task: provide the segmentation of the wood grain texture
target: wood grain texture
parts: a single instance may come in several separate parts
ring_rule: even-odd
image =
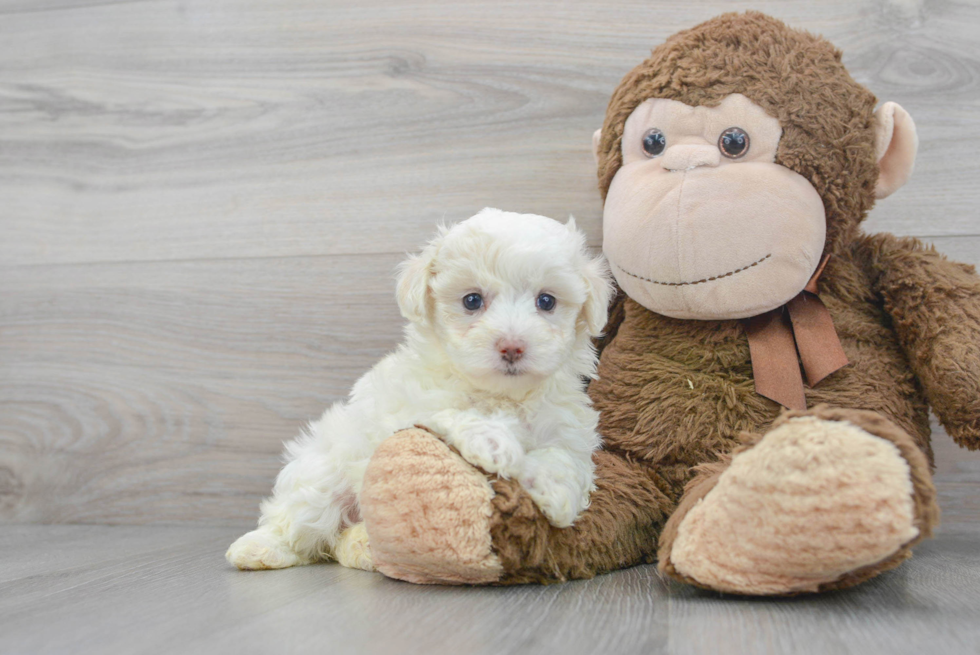
[[[418,248],[438,220],[459,220],[488,205],[563,217],[572,212],[598,246],[600,207],[589,146],[591,133],[601,122],[608,96],[623,75],[669,34],[726,10],[754,7],[827,36],[843,49],[851,73],[883,98],[900,102],[915,117],[923,146],[910,184],[873,210],[868,229],[927,236],[956,258],[980,264],[980,148],[980,42],[977,4],[831,0],[827,2],[570,2],[259,0],[0,0],[0,517],[1,521],[239,525],[250,523],[277,470],[281,442],[347,392],[352,382],[399,341],[400,321],[392,293],[392,269],[404,252]],[[965,516],[976,515],[980,456],[950,450],[939,466],[961,486],[948,500]],[[949,440],[937,434],[937,451]]]
[[[580,214],[597,243],[599,207],[588,144],[617,81],[667,35],[721,12],[751,5],[731,2],[397,2],[248,1],[190,2],[161,0],[144,2],[4,2],[0,10],[0,196],[6,238],[0,244],[0,261],[19,264],[396,252],[415,246],[440,218],[460,219],[488,204],[552,215]],[[980,11],[976,4],[831,0],[815,4],[771,1],[750,3],[792,23],[825,34],[843,49],[854,76],[878,93],[907,107],[919,124],[923,146],[916,177],[909,187],[875,214],[900,233],[974,234],[980,167],[974,145],[980,138],[980,44],[973,33]]]
[[[417,586],[327,564],[276,571],[242,572],[229,568],[220,555],[235,533],[228,528],[119,526],[8,526],[0,534],[5,566],[0,571],[0,652],[24,654],[67,653],[293,653],[328,652],[332,655],[555,653],[671,654],[675,655],[812,654],[894,655],[932,653],[955,655],[977,652],[980,636],[975,607],[980,600],[980,523],[944,527],[934,540],[921,545],[911,562],[850,591],[789,599],[746,599],[721,596],[661,580],[651,565],[561,585],[488,588]]]
[[[242,524],[254,520],[261,495],[267,494],[278,468],[282,440],[296,435],[305,421],[318,417],[331,401],[344,397],[357,377],[397,342],[402,323],[393,296],[392,272],[398,256],[326,257],[13,267],[4,271],[11,289],[0,296],[0,483],[0,511],[8,520],[55,522],[196,522]]]

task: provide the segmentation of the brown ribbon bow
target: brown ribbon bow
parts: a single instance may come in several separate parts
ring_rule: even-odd
[[[748,336],[756,392],[790,409],[807,409],[800,361],[806,374],[808,386],[812,388],[827,376],[848,364],[848,360],[841,346],[829,312],[818,296],[817,281],[829,259],[827,254],[802,292],[782,307],[741,321]]]

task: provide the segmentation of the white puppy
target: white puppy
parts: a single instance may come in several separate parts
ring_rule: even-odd
[[[396,431],[415,425],[424,425],[457,449],[466,460],[492,473],[518,480],[554,526],[569,526],[588,504],[594,486],[592,453],[601,443],[596,431],[598,417],[584,391],[583,377],[595,375],[595,354],[590,341],[604,327],[611,287],[604,261],[590,256],[572,219],[565,225],[544,217],[487,209],[441,233],[422,252],[402,265],[397,286],[398,304],[408,321],[404,343],[355,383],[348,402],[333,405],[299,437],[286,445],[286,464],[278,476],[272,497],[262,503],[258,529],[239,538],[225,554],[229,562],[242,569],[280,568],[333,558],[348,566],[372,569],[358,503],[366,465],[378,445]]]

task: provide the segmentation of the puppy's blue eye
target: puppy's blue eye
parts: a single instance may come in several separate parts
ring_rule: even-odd
[[[557,302],[554,296],[546,293],[542,293],[537,297],[536,304],[537,308],[543,311],[552,311],[555,307]]]
[[[469,311],[475,311],[480,309],[484,305],[483,297],[478,293],[470,293],[463,297],[462,302],[465,309]]]

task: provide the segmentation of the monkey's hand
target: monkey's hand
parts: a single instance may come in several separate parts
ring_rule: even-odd
[[[933,248],[911,238],[899,238],[889,234],[876,234],[865,239],[863,255],[872,267],[875,290],[880,296],[914,372],[924,388],[928,400],[940,421],[957,444],[972,450],[980,448],[980,279],[972,266],[948,260]]]

